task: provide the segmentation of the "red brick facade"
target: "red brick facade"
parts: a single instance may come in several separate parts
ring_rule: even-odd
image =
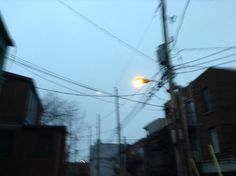
[[[200,141],[202,160],[210,160],[208,145],[212,143],[209,133],[211,129],[215,129],[217,133],[219,143],[220,151],[217,155],[218,159],[222,159],[236,157],[236,142],[235,138],[236,132],[236,71],[227,70],[223,69],[216,69],[210,68],[201,75],[186,88],[190,90],[188,94],[189,98],[192,98],[194,102],[197,120],[197,125],[198,133]],[[204,103],[204,98],[203,91],[207,89],[209,97],[210,110],[206,111]]]
[[[43,110],[40,99],[39,98],[36,92],[33,82],[34,81],[30,78],[15,74],[7,72],[3,72],[3,76],[2,87],[0,94],[0,124],[23,124],[38,125]],[[33,103],[28,100],[34,101],[35,106],[32,113],[32,107],[29,106],[33,104]],[[31,120],[31,123],[27,122],[27,116],[30,116]]]

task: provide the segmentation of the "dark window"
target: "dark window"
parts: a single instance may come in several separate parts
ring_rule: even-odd
[[[202,91],[203,100],[204,108],[205,113],[206,112],[210,112],[212,107],[211,106],[211,101],[208,88],[204,88]]]
[[[37,113],[37,101],[35,95],[31,89],[28,94],[28,98],[27,102],[28,101],[26,109],[27,113],[26,114],[26,123],[31,125],[35,125]]]
[[[185,102],[186,116],[188,124],[189,125],[196,125],[196,116],[194,104],[192,100],[190,100],[192,99],[188,100]]]
[[[214,149],[215,153],[220,153],[220,146],[219,142],[218,135],[216,128],[211,128],[210,130],[209,128],[209,133],[211,141],[211,143]]]
[[[52,134],[44,132],[42,132],[38,134],[38,138],[36,139],[35,154],[36,156],[41,157],[50,157],[52,152],[53,146],[53,138]]]
[[[0,157],[5,157],[9,156],[12,152],[14,143],[14,133],[11,131],[3,130],[5,131],[0,131]]]

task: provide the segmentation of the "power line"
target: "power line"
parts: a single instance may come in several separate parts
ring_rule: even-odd
[[[187,1],[183,10],[179,24],[177,28],[177,29],[174,39],[175,37],[174,47],[176,45],[180,31],[184,21],[184,19],[186,15],[187,10],[190,3],[190,0],[187,0]]]
[[[114,39],[120,43],[124,46],[138,53],[148,59],[155,62],[155,59],[154,59],[143,52],[134,47],[125,41],[121,39],[107,30],[103,27],[102,27],[87,17],[77,10],[73,8],[69,5],[63,1],[61,0],[57,0],[57,2],[58,2],[65,7],[71,11],[75,14],[79,16],[79,17],[83,19],[90,24],[101,31],[105,34],[113,39]]]
[[[203,47],[189,48],[183,48],[178,51],[179,52],[173,53],[176,55],[182,52],[187,51],[202,51],[206,50],[204,51],[213,50],[217,50],[230,48],[231,49],[236,49],[236,45],[231,45],[233,46],[223,46],[209,47]]]
[[[199,71],[205,69],[207,69],[211,67],[220,66],[226,64],[232,63],[236,62],[236,59],[230,61],[224,62],[217,64],[207,67],[205,67],[201,66],[201,68],[193,70],[183,72],[179,72],[176,74],[181,74],[194,72]],[[198,66],[186,66],[189,67],[200,67]]]
[[[147,102],[152,98],[155,93],[156,92],[152,92],[147,98],[146,96],[146,100],[144,100],[145,103],[143,104],[137,104],[137,106],[130,111],[122,121],[122,128],[124,128],[137,114],[145,107],[146,103],[146,102]],[[164,108],[164,106],[160,106],[160,107]],[[157,91],[156,89],[155,91]]]
[[[113,94],[103,91],[99,90],[99,89],[88,86],[84,84],[79,83],[69,78],[67,78],[58,74],[52,72],[48,70],[44,69],[39,69],[43,67],[38,66],[37,68],[32,66],[32,64],[30,65],[21,62],[15,59],[14,62],[34,70],[47,75],[66,82],[72,84],[91,90],[98,92],[101,92],[107,95],[114,96]],[[130,99],[125,97],[119,96],[120,99],[129,100],[127,101],[143,104],[144,102],[139,101]],[[144,103],[147,105],[157,107],[162,107],[159,105],[157,105],[149,103]],[[113,102],[105,100],[101,100],[108,102],[113,103]],[[8,58],[9,60],[13,60],[9,57]],[[65,87],[64,85],[64,87],[68,89],[68,87]],[[98,97],[94,97],[97,99],[98,99]],[[52,81],[50,80],[46,79],[49,81]],[[35,75],[39,76],[38,74]],[[74,91],[73,88],[72,90]],[[42,76],[41,77],[42,79]]]
[[[236,53],[228,55],[221,57],[220,57],[210,60],[204,62],[198,63],[194,65],[190,65],[182,64],[185,66],[191,67],[195,67],[203,65],[209,63],[214,62],[227,58],[234,56],[236,56]],[[181,66],[180,68],[176,68],[176,70],[181,69],[182,69]],[[217,65],[219,65],[218,63]]]
[[[148,91],[152,90],[152,92],[149,93],[151,94],[147,97],[141,97],[146,99],[145,100],[141,100],[143,99],[139,100],[145,102],[144,104],[140,105],[141,104],[136,104],[136,105],[126,116],[122,121],[121,124],[122,122],[122,128],[124,128],[138,113],[144,108],[146,104],[145,103],[146,103],[150,100],[155,93],[154,91],[156,91],[160,89],[161,88],[155,89],[153,90],[153,87],[150,86],[152,86],[151,83],[147,89]],[[155,80],[155,78],[160,72],[161,74],[162,69],[160,69],[159,72],[156,73],[151,79],[151,80]],[[162,106],[161,106],[162,108],[164,107]]]
[[[102,117],[101,121],[103,121],[108,118],[114,113],[115,113],[115,109],[114,109],[106,115]],[[155,73],[151,78],[153,81],[161,72],[161,70],[158,71],[160,72]],[[148,89],[143,93],[141,94],[145,95],[148,94],[149,90]],[[129,101],[126,100],[125,102],[120,105],[120,107],[122,107]],[[141,91],[143,87],[142,88],[137,91],[137,92]],[[133,108],[136,108],[137,104],[136,106]],[[156,112],[156,109],[155,110]]]
[[[48,70],[38,65],[32,63],[21,58],[17,56],[16,56],[14,61],[29,68],[42,73],[47,75],[61,80],[75,85],[92,91],[99,92],[110,95],[112,94],[105,91],[100,90],[96,88],[89,86],[85,84],[80,83],[64,76],[58,74]],[[13,56],[8,56],[7,58],[11,60]],[[15,60],[17,59],[21,61],[19,61]]]
[[[21,68],[23,68],[34,75],[36,75],[38,77],[51,83],[62,87],[67,89],[78,93],[82,95],[84,95],[84,93],[80,91],[73,89],[64,85],[51,80],[44,77],[34,72],[27,68],[26,67],[26,66],[19,64],[18,61],[14,61],[16,62],[14,63],[19,65],[23,67]],[[100,98],[96,97],[91,97],[101,101],[108,103],[112,103],[113,104],[114,102],[106,100],[104,100]]]
[[[66,92],[50,89],[38,87],[36,87],[38,89],[52,92],[68,95],[80,96],[84,97],[82,96],[91,97],[102,97],[100,98],[107,97],[114,97],[114,95],[101,95],[85,94],[80,94],[68,92]],[[144,95],[144,93],[139,93],[141,94],[133,94],[119,95],[119,97],[129,97],[133,96]]]
[[[236,53],[232,54],[222,57],[217,58],[203,62],[196,64],[195,65],[197,66],[209,63],[213,62],[224,59],[229,57],[236,56]]]
[[[152,16],[150,21],[145,29],[142,34],[137,44],[136,48],[139,49],[140,49],[140,47],[146,35],[149,30],[149,29],[151,26],[155,18],[157,13],[159,10],[161,6],[161,3],[159,3],[159,4],[155,10],[153,16]],[[128,63],[132,63],[133,60],[136,53],[136,52],[134,53],[130,56],[129,61]],[[124,69],[127,70],[131,65],[132,64],[127,64],[126,68]],[[118,81],[119,83],[122,79],[122,78]]]
[[[212,53],[202,57],[189,61],[181,64],[175,65],[175,67],[182,66],[180,65],[185,65],[191,63],[193,63],[197,61],[202,60],[215,55],[222,53],[231,49],[235,47],[229,47],[231,48],[226,48],[222,50]]]
[[[143,109],[146,104],[142,104],[142,105],[138,103],[137,103],[135,107],[128,113],[122,121],[121,124],[121,128],[124,128],[126,124],[127,126],[128,122],[127,122],[129,119],[129,123],[141,110],[143,110]],[[151,80],[155,80],[156,77],[160,74],[162,70],[160,69],[158,72],[151,77]],[[142,97],[139,101],[143,101],[143,99],[144,98],[146,98],[146,100],[144,100],[144,102],[146,102],[150,100],[150,98]],[[149,92],[150,91],[149,89],[151,88],[151,84],[150,83],[145,92]],[[113,138],[112,140],[109,142],[112,142]],[[126,121],[127,123],[125,123]]]

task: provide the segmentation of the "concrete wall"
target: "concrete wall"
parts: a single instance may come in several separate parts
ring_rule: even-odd
[[[90,162],[90,168],[91,176],[97,176],[97,168],[98,160],[99,158],[100,166],[100,176],[114,176],[115,174],[115,172],[114,172],[118,159],[118,145],[116,144],[111,144],[101,143],[100,146],[100,156],[98,159],[97,154],[97,145],[95,145],[91,147]]]

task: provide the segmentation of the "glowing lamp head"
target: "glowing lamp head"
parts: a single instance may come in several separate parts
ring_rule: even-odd
[[[135,77],[132,82],[134,87],[139,88],[140,88],[145,84],[151,81],[147,79],[145,79],[142,77]]]

